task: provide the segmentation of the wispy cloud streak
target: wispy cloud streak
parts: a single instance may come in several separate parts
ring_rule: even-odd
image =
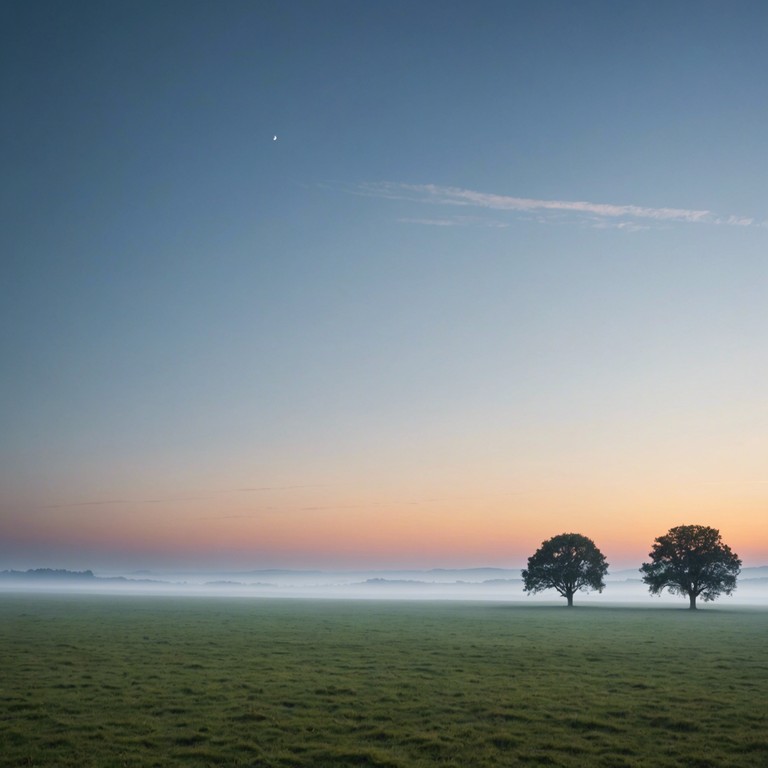
[[[41,509],[69,509],[85,507],[100,507],[107,506],[156,504],[189,501],[199,501],[208,500],[226,494],[277,491],[326,487],[325,485],[315,484],[306,484],[304,485],[286,485],[247,487],[225,490],[206,491],[193,495],[182,495],[153,498],[93,500],[55,503],[43,505]]]
[[[354,189],[357,193],[382,198],[445,206],[473,207],[486,210],[531,213],[546,216],[556,214],[573,214],[591,219],[604,228],[606,221],[630,221],[704,223],[734,226],[751,226],[755,221],[751,218],[732,215],[724,218],[708,210],[663,207],[659,208],[626,204],[598,203],[583,201],[547,200],[499,195],[454,187],[429,184],[410,184],[391,182],[362,183]],[[448,220],[422,219],[415,218],[413,222],[445,225]],[[616,224],[618,228],[633,230],[640,227]]]

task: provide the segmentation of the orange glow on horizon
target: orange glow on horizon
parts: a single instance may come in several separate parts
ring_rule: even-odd
[[[765,515],[767,486],[749,487],[749,494],[726,486],[715,493],[710,486],[689,494],[663,486],[646,493],[617,495],[584,485],[559,489],[533,487],[521,493],[472,494],[465,490],[452,497],[426,491],[405,502],[385,492],[380,495],[310,488],[260,494],[236,493],[220,498],[205,498],[129,504],[117,514],[110,506],[76,506],[70,509],[43,508],[3,534],[7,540],[49,551],[119,553],[123,559],[150,557],[158,561],[206,560],[248,562],[257,568],[260,562],[300,564],[313,567],[329,563],[353,567],[408,563],[425,567],[520,565],[546,539],[560,532],[575,531],[591,537],[615,567],[636,566],[646,558],[654,539],[675,525],[697,523],[719,528],[726,543],[747,563],[768,564],[768,522]]]

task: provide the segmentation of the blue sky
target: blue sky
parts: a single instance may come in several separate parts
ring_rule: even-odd
[[[0,314],[3,495],[0,520],[6,562],[32,566],[110,562],[397,565],[515,564],[543,539],[568,527],[604,540],[603,550],[631,564],[672,524],[713,524],[757,562],[767,558],[768,336],[768,157],[764,150],[767,7],[760,3],[180,3],[8,3],[0,10],[3,293]]]

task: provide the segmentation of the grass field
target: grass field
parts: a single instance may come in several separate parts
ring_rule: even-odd
[[[0,761],[9,766],[363,766],[768,766],[768,610],[577,608],[491,604],[291,601],[112,597],[51,597],[0,594]]]

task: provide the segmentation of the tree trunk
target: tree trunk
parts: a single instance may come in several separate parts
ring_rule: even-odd
[[[697,609],[696,602],[696,594],[692,592],[689,595],[690,602],[689,607],[690,610],[695,610]]]
[[[569,607],[573,607],[573,593],[568,593],[566,594],[567,600],[567,606]]]

